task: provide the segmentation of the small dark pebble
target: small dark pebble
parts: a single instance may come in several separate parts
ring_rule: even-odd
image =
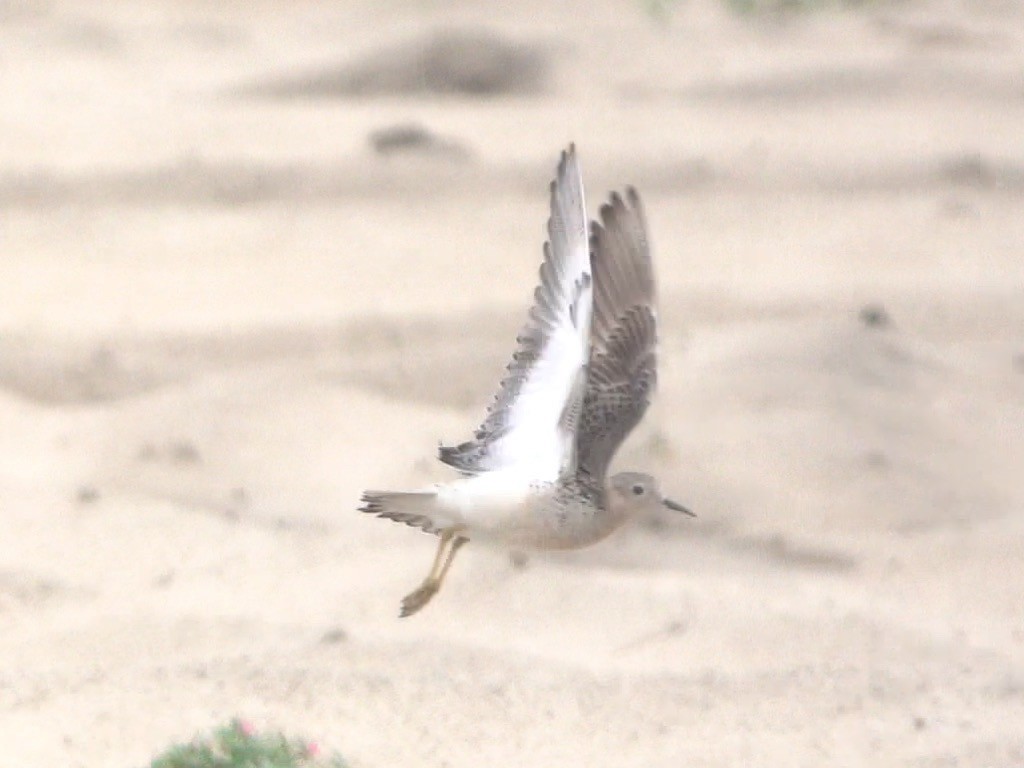
[[[920,716],[916,716],[913,720],[913,726],[916,731],[920,731],[924,730],[927,726],[927,722],[924,718]]]
[[[879,304],[868,304],[861,308],[859,314],[859,318],[865,327],[874,328],[883,328],[891,326],[891,318],[885,308]]]
[[[175,463],[184,464],[197,464],[201,462],[201,458],[198,449],[191,442],[183,441],[179,441],[172,444],[170,448],[171,458]]]
[[[384,156],[400,153],[418,153],[443,155],[453,158],[466,159],[469,154],[465,147],[455,140],[439,136],[417,124],[409,123],[390,126],[373,131],[369,137],[369,142],[375,153]]]
[[[344,642],[348,640],[348,633],[343,629],[339,627],[328,630],[322,636],[320,642],[323,644],[336,644]]]
[[[434,145],[436,141],[436,137],[426,129],[416,124],[400,124],[376,130],[370,134],[369,139],[371,145],[378,154],[385,154],[401,150],[428,148]]]
[[[80,504],[92,504],[99,500],[100,495],[97,489],[92,486],[86,485],[78,488],[76,495],[76,501]]]

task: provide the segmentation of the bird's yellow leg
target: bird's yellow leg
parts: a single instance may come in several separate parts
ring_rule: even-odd
[[[431,570],[421,585],[402,600],[400,616],[405,617],[410,616],[422,609],[433,597],[439,590],[458,550],[468,539],[453,532],[447,531],[441,533],[438,547]]]
[[[470,539],[456,535],[450,547],[444,563],[437,577],[437,589],[439,590],[453,562],[457,551]]]

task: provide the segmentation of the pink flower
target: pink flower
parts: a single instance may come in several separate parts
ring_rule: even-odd
[[[240,720],[236,720],[236,728],[241,734],[247,737],[251,737],[255,734],[256,730],[251,721],[238,719]]]
[[[309,742],[305,745],[305,755],[311,758],[315,758],[320,755],[321,751],[320,745],[317,742],[313,741]]]

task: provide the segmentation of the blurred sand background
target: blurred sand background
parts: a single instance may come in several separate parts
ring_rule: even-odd
[[[310,735],[357,766],[1022,766],[1024,750],[1024,4],[1007,0],[888,2],[794,14],[740,14],[710,0],[676,3],[668,19],[626,0],[515,2],[42,2],[7,0],[0,9],[0,760],[11,766],[130,766],[233,716]],[[437,601],[412,620],[397,620],[398,601],[427,571],[435,540],[354,511],[363,487],[408,487],[448,476],[432,457],[437,443],[468,437],[496,386],[535,283],[550,180],[560,148],[573,139],[580,149],[592,212],[611,189],[635,183],[646,199],[663,295],[660,397],[617,465],[654,472],[700,519],[649,518],[592,550],[513,562],[503,553],[468,546]]]

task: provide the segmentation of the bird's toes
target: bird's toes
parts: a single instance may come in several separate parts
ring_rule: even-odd
[[[400,617],[407,617],[413,615],[424,607],[433,597],[437,592],[440,585],[435,582],[426,582],[402,599],[401,606]]]

